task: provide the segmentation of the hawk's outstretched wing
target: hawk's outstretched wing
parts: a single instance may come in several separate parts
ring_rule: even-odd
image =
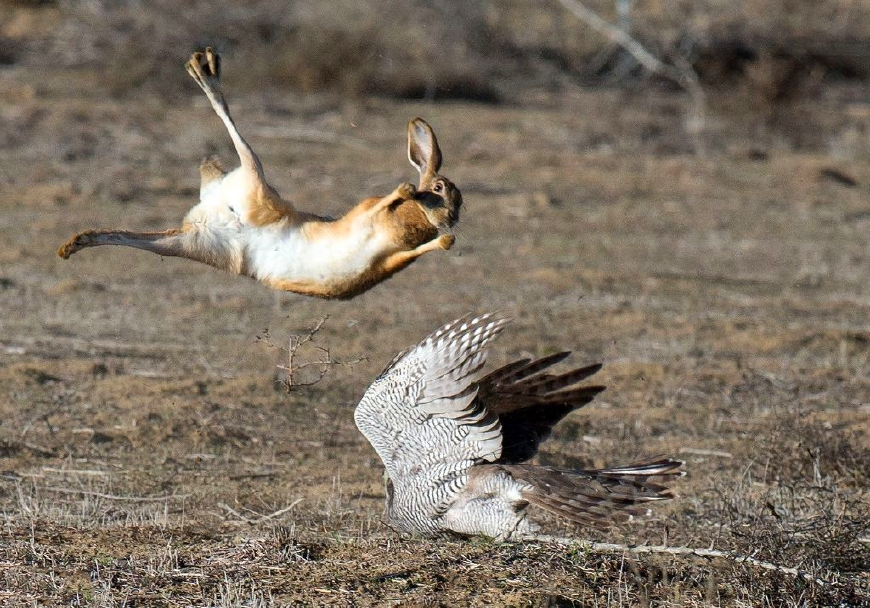
[[[534,361],[525,359],[514,362],[492,372],[478,382],[478,402],[499,416],[502,429],[502,453],[499,463],[518,463],[527,461],[537,453],[539,445],[550,436],[553,427],[569,413],[591,402],[597,394],[604,390],[604,386],[576,386],[582,381],[593,375],[601,369],[600,363],[557,374],[550,372],[549,368],[567,358],[571,351],[550,355]]]
[[[501,428],[498,416],[476,401],[480,372],[486,360],[486,347],[508,322],[488,314],[472,318],[464,318],[445,325],[411,349],[399,355],[370,386],[355,410],[355,423],[378,453],[393,484],[396,507],[434,518],[445,509],[456,490],[464,486],[468,468],[479,462],[494,462],[501,456]]]

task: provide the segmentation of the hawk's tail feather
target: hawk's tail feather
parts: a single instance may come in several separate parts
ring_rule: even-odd
[[[514,478],[529,485],[521,494],[530,504],[580,524],[603,527],[613,522],[624,521],[628,516],[641,514],[646,511],[649,503],[672,498],[673,494],[669,484],[683,474],[680,470],[683,462],[670,459],[662,459],[657,461],[607,469],[570,471],[532,465],[502,465]]]
[[[596,472],[604,475],[627,476],[633,476],[637,479],[653,476],[660,477],[679,477],[686,473],[680,469],[684,462],[665,457],[652,462],[628,465],[598,470]]]

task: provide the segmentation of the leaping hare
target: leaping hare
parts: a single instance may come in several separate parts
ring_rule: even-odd
[[[267,183],[260,160],[236,129],[220,87],[220,56],[209,49],[193,54],[185,68],[203,90],[228,131],[242,165],[227,174],[213,158],[202,162],[200,202],[187,213],[181,228],[157,232],[133,232],[121,230],[90,230],[76,234],[57,252],[64,260],[85,247],[117,245],[143,249],[161,255],[187,257],[236,274],[250,276],[273,288],[324,298],[349,299],[363,292],[411,264],[419,256],[431,250],[450,249],[454,241],[451,229],[458,219],[463,197],[456,186],[438,173],[442,155],[431,127],[421,118],[411,120],[408,127],[409,160],[420,172],[419,187],[404,182],[386,197],[364,199],[341,218],[333,219],[298,210]]]

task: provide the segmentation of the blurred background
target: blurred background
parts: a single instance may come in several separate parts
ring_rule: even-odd
[[[0,586],[15,605],[69,605],[81,595],[96,605],[156,605],[171,591],[191,605],[235,605],[211,600],[230,584],[280,603],[352,604],[479,605],[627,605],[867,605],[870,565],[870,321],[870,3],[865,0],[507,0],[375,1],[0,0],[0,535]],[[559,549],[401,540],[383,524],[382,464],[353,425],[351,411],[367,385],[397,352],[452,318],[494,309],[515,320],[492,348],[491,365],[573,348],[570,364],[605,363],[597,378],[608,390],[560,424],[539,461],[565,467],[600,467],[667,454],[687,460],[678,499],[625,526],[598,532],[547,520],[547,531],[616,542],[715,547],[803,569],[834,583],[822,586],[734,562],[593,556]],[[193,262],[118,247],[86,250],[65,261],[54,253],[73,233],[94,227],[159,230],[177,226],[198,197],[200,159],[215,153],[231,168],[238,163],[227,133],[182,65],[206,44],[223,54],[223,86],[234,118],[280,192],[304,210],[333,215],[417,177],[406,157],[406,124],[415,115],[430,121],[442,146],[445,174],[462,189],[464,204],[453,249],[424,255],[408,269],[347,303],[285,294]],[[311,386],[285,392],[287,345],[329,316],[297,364],[327,356],[341,362]]]
[[[0,4],[0,64],[3,70],[24,69],[67,74],[63,87],[95,90],[117,97],[154,94],[173,101],[189,97],[185,73],[177,67],[190,51],[210,43],[242,70],[231,70],[231,80],[241,90],[274,96],[289,91],[357,99],[369,96],[440,101],[461,99],[490,104],[519,105],[559,101],[558,93],[573,89],[619,88],[627,95],[680,95],[680,85],[644,70],[622,47],[594,30],[559,1],[492,0],[427,2],[419,0],[254,1],[219,3],[165,0],[143,1],[83,0],[3,0]],[[715,148],[736,135],[766,145],[830,149],[839,154],[867,154],[867,83],[870,76],[870,5],[860,0],[797,0],[721,2],[710,0],[587,0],[583,5],[626,31],[663,63],[696,75],[706,94],[703,121],[688,127],[706,133],[704,145]],[[692,144],[650,126],[638,130],[635,137],[671,151],[682,151]],[[587,145],[622,145],[617,133],[607,142],[592,140]]]

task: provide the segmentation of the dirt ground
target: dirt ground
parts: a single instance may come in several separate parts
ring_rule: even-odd
[[[72,233],[95,226],[153,230],[177,226],[198,195],[198,162],[209,153],[235,163],[229,139],[192,80],[171,98],[154,92],[110,96],[95,70],[54,69],[49,59],[0,67],[0,595],[2,606],[269,606],[273,605],[752,606],[870,606],[870,152],[870,98],[866,84],[835,85],[750,125],[713,93],[700,132],[689,121],[691,104],[684,93],[655,87],[528,88],[504,103],[402,101],[381,97],[342,98],[233,85],[245,66],[225,61],[226,91],[235,119],[260,155],[275,186],[303,209],[334,214],[415,176],[405,156],[405,124],[418,114],[433,124],[445,157],[443,170],[462,190],[465,202],[454,249],[426,255],[392,279],[350,302],[328,302],[277,292],[199,264],[121,248],[92,248],[64,262],[54,252]],[[587,530],[544,518],[547,533],[596,541],[715,548],[801,570],[803,577],[719,558],[598,552],[539,543],[497,545],[483,540],[403,538],[383,525],[382,464],[352,423],[353,408],[369,383],[395,353],[455,316],[497,310],[515,320],[491,349],[490,365],[572,348],[571,365],[602,362],[606,393],[559,425],[539,461],[561,466],[604,466],[660,455],[684,458],[688,475],[677,484],[677,500],[657,506],[649,516],[606,531]],[[325,353],[338,362],[318,383],[286,393],[279,382],[290,336],[302,335],[322,317],[329,317],[296,362],[314,362]],[[189,49],[166,53],[179,72]],[[812,132],[810,145],[789,137],[789,129]]]

